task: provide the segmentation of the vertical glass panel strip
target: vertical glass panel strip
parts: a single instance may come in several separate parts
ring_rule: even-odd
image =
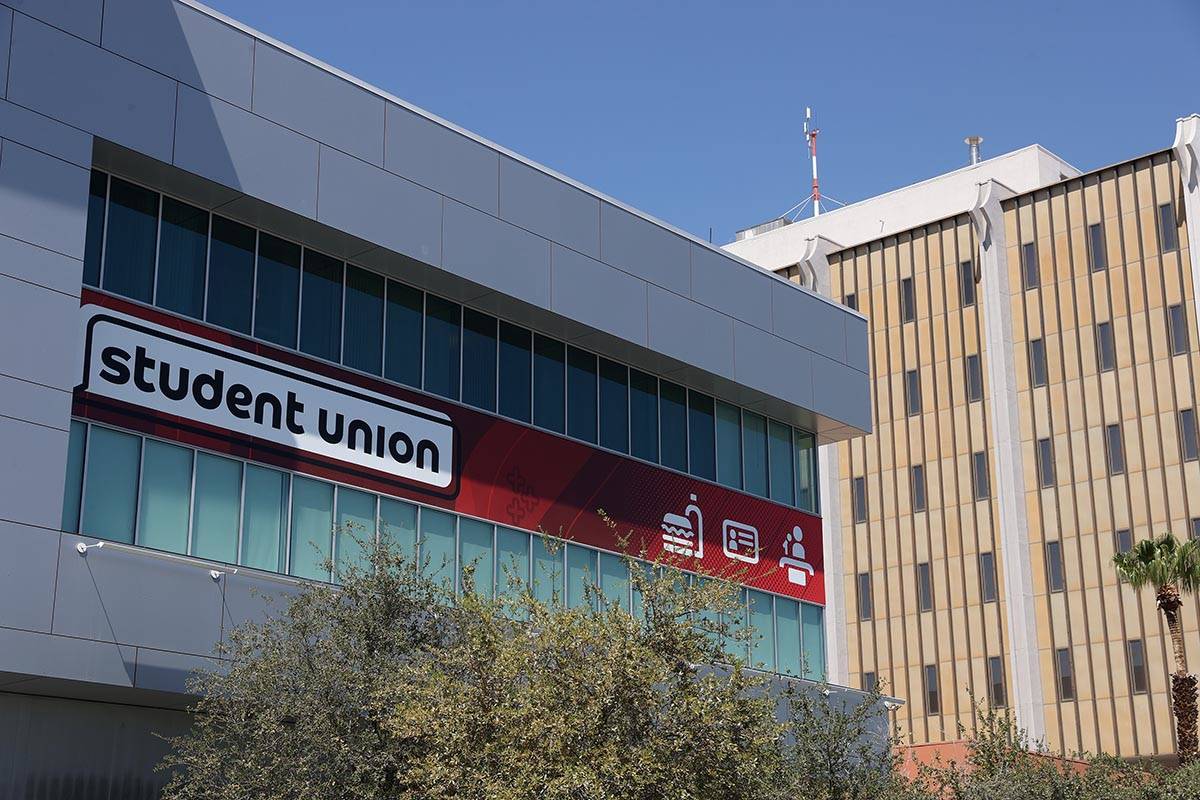
[[[72,420],[70,428],[61,529],[68,532],[77,532],[79,528],[80,503],[82,490],[87,425],[79,420]]]
[[[753,637],[750,644],[751,666],[755,668],[773,672],[777,671],[774,632],[772,600],[771,595],[755,590],[748,590],[749,624],[753,629]]]
[[[823,622],[823,607],[807,603],[801,603],[803,652],[805,664],[805,678],[817,681],[824,681],[826,676],[825,661],[825,634]]]
[[[297,339],[297,319],[299,304],[301,247],[261,232],[259,236],[254,319],[254,336],[290,348],[295,348]]]
[[[242,525],[242,544],[240,561],[243,565],[268,571],[283,572],[286,555],[287,491],[288,476],[282,472],[255,465],[247,464],[245,470],[245,483]]]
[[[213,215],[209,257],[206,320],[216,325],[245,334],[250,334],[253,308],[256,232],[251,228],[218,216]]]
[[[176,553],[187,553],[193,462],[193,450],[153,440],[146,440],[144,446],[141,494],[138,526],[137,543],[143,546]]]
[[[423,293],[418,289],[389,280],[387,286],[385,365],[385,378],[414,387],[421,387],[423,336]]]
[[[596,355],[569,346],[568,353],[567,388],[568,396],[568,436],[592,443],[597,442],[598,396]]]
[[[563,597],[563,586],[564,574],[563,569],[564,545],[556,542],[552,550],[544,536],[534,535],[532,539],[533,565],[533,593],[537,600],[548,605],[561,604]]]
[[[91,286],[99,286],[100,274],[106,206],[108,178],[106,174],[92,170],[90,178],[88,212],[86,227],[83,284]]]
[[[658,401],[658,381],[653,375],[630,369],[630,414],[631,454],[646,461],[659,462]]]
[[[740,489],[742,485],[742,474],[741,415],[738,407],[717,400],[715,407],[716,443],[716,469],[717,481],[724,485]]]
[[[454,585],[456,546],[456,517],[449,513],[423,508],[419,513],[420,531],[420,557],[423,567],[431,579],[441,584],[447,589],[452,589]]]
[[[290,560],[289,573],[295,576],[326,581],[330,581],[330,572],[325,564],[331,557],[332,540],[334,487],[327,483],[294,475],[292,482],[292,507]]]
[[[465,307],[463,313],[463,331],[462,402],[489,411],[496,410],[497,388],[497,318]]]
[[[236,564],[239,530],[242,462],[199,452],[196,459],[195,492],[192,519],[192,554],[204,558]]]
[[[481,596],[489,598],[493,596],[494,586],[495,553],[493,547],[493,526],[488,523],[463,517],[459,521],[459,542],[460,568],[458,572],[460,593],[466,590],[465,575],[468,568],[473,570],[472,579],[475,591]]]
[[[790,426],[770,419],[768,426],[770,478],[770,496],[772,500],[790,505],[794,504],[794,483],[791,432]]]
[[[537,426],[562,433],[565,429],[565,347],[562,342],[546,337],[536,335],[534,339],[534,422]]]
[[[340,361],[340,349],[342,333],[342,314],[344,269],[343,262],[312,250],[304,249],[300,343],[300,349],[305,353],[331,361]]]
[[[133,543],[138,487],[139,466],[141,451],[141,437],[93,426],[89,438],[84,481],[84,503],[81,533],[123,543]]]
[[[568,607],[575,608],[588,606],[590,600],[588,593],[589,587],[595,584],[597,577],[596,551],[578,545],[566,544],[567,582],[567,601]]]
[[[339,486],[336,493],[337,513],[336,554],[339,573],[353,566],[367,568],[370,549],[374,544],[376,532],[376,495]]]
[[[498,595],[510,600],[516,600],[520,591],[528,584],[530,572],[530,535],[525,532],[504,527],[497,527],[497,553],[499,561],[497,571]]]
[[[744,479],[746,491],[765,498],[768,493],[767,454],[767,425],[764,417],[744,410],[743,415]]]
[[[523,422],[531,422],[532,396],[532,335],[529,330],[501,321],[499,327],[499,414]]]
[[[428,294],[426,301],[424,376],[424,387],[426,391],[457,400],[460,392],[460,367],[461,307],[457,304]]]
[[[628,370],[624,365],[601,358],[599,362],[599,408],[600,418],[599,443],[603,447],[620,452],[629,452],[629,409]]]
[[[159,307],[194,318],[202,318],[204,309],[205,282],[209,226],[209,214],[203,210],[165,196],[162,201],[162,217],[158,258],[158,267],[155,302]]]
[[[716,480],[716,456],[714,410],[714,399],[710,396],[688,390],[689,460],[689,471],[694,475],[710,480]]]
[[[630,598],[630,585],[629,568],[623,558],[617,554],[600,552],[599,557],[599,583],[602,594],[607,603],[623,608],[629,608]]]
[[[642,593],[635,585],[631,592],[631,610],[634,616],[641,618],[645,613],[645,609],[643,601]],[[634,569],[641,570],[645,584],[648,584],[655,579],[655,572],[656,568],[650,562],[639,561],[635,563]]]
[[[665,381],[660,381],[659,423],[660,427],[660,461],[664,466],[684,472],[688,470],[687,443],[687,393],[684,387]]]
[[[109,205],[103,276],[103,289],[147,303],[151,302],[154,288],[154,269],[157,240],[159,194],[113,177]]]
[[[381,498],[379,511],[381,539],[385,539],[402,553],[405,558],[415,564],[417,556],[417,507],[412,504],[388,498]]]
[[[775,597],[777,657],[777,668],[780,673],[796,677],[803,677],[800,608],[800,602],[789,598]]]
[[[384,314],[385,279],[377,274],[348,264],[346,278],[345,315],[342,351],[343,363],[352,368],[376,375],[381,374],[383,366]]]
[[[818,479],[815,436],[810,433],[794,429],[795,455],[796,465],[795,469],[796,479],[796,504],[799,508],[816,513],[818,509]]]

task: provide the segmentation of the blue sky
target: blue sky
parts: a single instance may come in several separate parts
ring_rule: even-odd
[[[208,0],[213,7],[356,76],[686,230],[724,244],[736,229],[774,217],[807,195],[810,179],[800,126],[806,104],[817,114],[822,188],[827,194],[849,203],[960,166],[966,160],[965,134],[983,135],[985,157],[1037,142],[1085,170],[1171,145],[1175,117],[1200,111],[1200,2],[1196,0],[1044,0],[881,2],[797,2],[620,0],[495,2],[448,0]]]

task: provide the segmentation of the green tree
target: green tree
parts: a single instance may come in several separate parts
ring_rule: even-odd
[[[310,585],[261,622],[245,624],[233,631],[222,668],[198,675],[195,723],[190,734],[175,741],[163,768],[174,772],[164,796],[175,800],[277,798],[655,798],[762,798],[772,791],[779,773],[781,728],[769,684],[725,651],[744,652],[737,585],[719,580],[689,581],[675,569],[647,570],[630,558],[630,577],[639,607],[609,601],[593,588],[588,606],[568,609],[558,596],[544,602],[517,576],[506,573],[504,598],[477,595],[468,567],[461,596],[428,576],[438,573],[384,544],[368,551],[366,564],[341,570],[341,586]]]
[[[1149,586],[1155,589],[1157,606],[1164,616],[1173,646],[1175,670],[1171,677],[1173,706],[1176,722],[1178,756],[1182,765],[1190,762],[1197,757],[1197,678],[1188,672],[1180,613],[1183,605],[1182,596],[1200,591],[1200,541],[1180,542],[1168,531],[1158,538],[1142,540],[1130,552],[1114,554],[1113,564],[1120,577],[1136,590]]]

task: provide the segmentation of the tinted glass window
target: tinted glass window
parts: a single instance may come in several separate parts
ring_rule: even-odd
[[[176,553],[187,553],[189,524],[188,510],[191,504],[193,450],[153,440],[146,440],[144,444],[141,493],[139,500],[137,543],[143,546]]]
[[[335,579],[341,581],[354,568],[363,569],[368,566],[367,555],[376,535],[377,499],[374,494],[342,487],[336,487],[336,514],[335,552],[336,568]]]
[[[524,422],[531,421],[532,397],[532,335],[529,330],[501,321],[499,325],[499,414]]]
[[[343,263],[337,260],[311,250],[304,251],[300,344],[300,350],[314,356],[332,361],[340,361],[340,355],[343,290]]]
[[[1169,306],[1167,313],[1169,330],[1168,331],[1171,350],[1172,355],[1186,354],[1189,350],[1190,345],[1186,311],[1182,304]]]
[[[1065,587],[1065,581],[1061,542],[1054,540],[1045,542],[1047,581],[1050,592],[1054,593],[1063,591]]]
[[[711,396],[689,391],[688,401],[689,405],[689,453],[690,473],[711,480],[716,479],[716,456],[714,412],[714,400]]]
[[[877,691],[879,687],[877,675],[874,671],[868,671],[863,674],[862,690],[869,693]]]
[[[78,531],[82,488],[87,427],[85,423],[72,419],[70,426],[64,500],[61,529],[73,533]]]
[[[414,387],[421,387],[424,315],[423,306],[424,302],[423,293],[418,289],[389,280],[387,284],[387,301],[385,315],[385,375],[388,379]]]
[[[1117,552],[1122,553],[1130,552],[1132,549],[1132,534],[1130,529],[1121,529],[1115,532],[1115,548]]]
[[[748,595],[748,622],[753,631],[753,637],[750,642],[750,663],[753,668],[776,671],[776,661],[774,627],[773,599],[771,595],[759,591],[749,590]]]
[[[800,677],[803,673],[800,603],[792,598],[775,597],[775,614],[778,667],[779,673]]]
[[[197,453],[195,469],[195,493],[192,512],[192,534],[191,553],[199,557],[229,563],[237,563],[240,516],[242,462],[205,453]]]
[[[865,477],[860,476],[854,478],[852,484],[852,499],[854,510],[854,519],[855,523],[865,523],[867,520],[867,500],[865,486]]]
[[[854,293],[847,293],[844,298],[844,305],[852,309],[856,310],[858,309],[856,294]]]
[[[459,519],[459,566],[457,572],[459,583],[458,590],[461,595],[470,588],[483,597],[492,597],[494,590],[495,552],[493,545],[494,527],[489,523],[464,517]]]
[[[988,681],[989,703],[992,708],[1002,708],[1007,705],[1006,688],[1003,661],[1000,657],[988,657],[987,667],[988,671]]]
[[[823,607],[809,603],[802,603],[801,608],[803,645],[802,650],[805,667],[804,678],[815,681],[822,681],[826,679],[825,641],[823,619]]]
[[[629,410],[628,370],[624,365],[601,358],[599,362],[600,430],[600,443],[603,447],[622,452],[628,452]]]
[[[248,566],[269,571],[283,571],[286,557],[287,512],[289,480],[287,474],[248,463],[245,468],[242,526],[242,540],[240,562]]]
[[[343,344],[343,363],[353,368],[377,375],[381,374],[383,365],[385,279],[378,274],[348,265],[346,275],[344,335]]]
[[[1148,692],[1148,682],[1146,658],[1143,640],[1136,639],[1128,641],[1128,656],[1131,691],[1136,694]]]
[[[462,399],[464,403],[489,411],[496,410],[497,394],[497,318],[465,307],[463,313],[462,376]]]
[[[662,465],[678,470],[686,472],[688,467],[687,442],[686,393],[684,387],[665,381],[660,381],[660,457]]]
[[[158,268],[155,303],[159,306],[183,315],[199,318],[203,315],[204,293],[208,242],[208,212],[167,197],[162,198],[162,215],[158,259]]]
[[[997,583],[994,554],[990,552],[986,552],[979,555],[981,600],[985,603],[994,602],[997,598]]]
[[[1056,481],[1052,441],[1048,438],[1038,439],[1037,445],[1039,482],[1042,488],[1053,486]]]
[[[573,347],[568,347],[567,389],[568,409],[568,434],[574,438],[593,443],[597,441],[598,405],[597,359],[595,355]]]
[[[421,562],[421,567],[431,579],[452,590],[455,585],[456,525],[457,519],[455,515],[422,507],[419,513],[419,555]]]
[[[154,288],[154,270],[157,241],[159,194],[112,177],[104,258],[103,289],[147,303],[151,302]]]
[[[1106,425],[1106,450],[1108,466],[1110,475],[1124,474],[1125,465],[1120,424]]]
[[[125,543],[133,543],[137,500],[141,437],[93,426],[88,439],[83,498],[83,512],[80,530],[83,534]]]
[[[1191,519],[1191,539],[1200,540],[1200,517],[1196,517]]]
[[[870,620],[873,612],[871,579],[870,574],[866,572],[858,573],[857,584],[858,618],[863,621]]]
[[[1055,654],[1056,674],[1058,681],[1058,700],[1072,700],[1075,696],[1075,688],[1073,668],[1073,663],[1069,649],[1065,648],[1058,648]]]
[[[1023,288],[1028,289],[1034,288],[1040,285],[1040,277],[1036,244],[1031,242],[1022,245],[1021,253]]]
[[[960,290],[960,298],[962,306],[966,307],[975,305],[976,301],[976,287],[974,271],[974,266],[972,261],[965,261],[960,263],[959,268]]]
[[[765,417],[743,410],[744,487],[748,492],[765,498],[768,493],[767,439],[767,426]]]
[[[1196,413],[1194,409],[1184,409],[1179,412],[1179,425],[1181,444],[1181,453],[1184,461],[1193,461],[1200,457],[1200,443],[1198,437]]]
[[[1158,206],[1158,220],[1160,247],[1160,251],[1164,253],[1178,249],[1177,226],[1174,211],[1171,203],[1166,203]]]
[[[1047,385],[1047,368],[1045,342],[1041,339],[1036,339],[1029,342],[1030,374],[1030,381],[1032,386],[1037,387]]]
[[[206,319],[215,325],[246,334],[250,334],[253,311],[255,257],[257,233],[254,229],[215,215],[212,219],[212,231],[209,256]]]
[[[796,505],[800,508],[814,512],[818,511],[818,486],[817,451],[814,434],[793,430],[796,461]]]
[[[426,303],[424,370],[424,387],[426,391],[453,399],[458,399],[460,393],[461,309],[460,305],[428,294]]]
[[[981,500],[990,497],[990,485],[987,454],[986,452],[975,452],[972,457],[973,465],[973,480],[974,496],[976,500]]]
[[[518,599],[519,593],[527,587],[530,573],[530,535],[524,532],[504,527],[498,527],[496,532],[497,552],[497,595],[514,602]]]
[[[1102,322],[1097,325],[1097,349],[1098,369],[1103,372],[1115,369],[1115,349],[1112,326],[1111,322]]]
[[[255,336],[290,348],[296,348],[298,303],[299,299],[301,246],[277,238],[260,232],[258,249],[254,327]]]
[[[575,608],[590,606],[589,588],[596,582],[598,569],[596,557],[597,553],[591,549],[571,544],[566,544],[566,599],[568,607]]]
[[[535,334],[534,342],[534,421],[536,425],[554,431],[563,432],[565,428],[565,347],[562,342]]]
[[[903,322],[913,321],[916,315],[915,306],[915,294],[913,278],[904,278],[901,282],[901,312]]]
[[[654,376],[632,369],[629,374],[630,384],[630,412],[631,454],[648,461],[657,462],[659,442],[657,380]]]
[[[108,177],[103,173],[92,171],[90,178],[88,212],[86,231],[83,276],[83,283],[92,286],[99,286],[106,206]]]
[[[973,402],[981,400],[983,396],[983,382],[981,370],[980,356],[976,354],[967,356],[965,363],[965,373],[967,392],[967,398],[969,402]]]
[[[790,426],[769,419],[768,428],[770,479],[770,496],[772,500],[789,505],[794,505],[794,463],[792,449]]]
[[[912,509],[915,513],[925,511],[927,506],[925,473],[923,465],[913,465],[910,470],[911,474]]]
[[[923,670],[926,714],[936,714],[940,713],[940,691],[937,665],[926,665]]]
[[[933,590],[930,564],[926,561],[917,565],[918,599],[920,611],[924,612],[933,610]]]
[[[1107,268],[1107,257],[1103,226],[1100,222],[1088,225],[1088,252],[1091,271],[1101,271]]]
[[[919,374],[917,370],[908,370],[905,375],[905,387],[906,409],[908,416],[914,416],[920,414],[922,405],[921,400],[921,391]]]

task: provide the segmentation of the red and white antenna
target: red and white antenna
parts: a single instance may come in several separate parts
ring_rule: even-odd
[[[804,134],[809,148],[812,176],[812,187],[811,198],[813,205],[813,216],[819,216],[821,212],[821,199],[818,176],[817,159],[817,136],[821,131],[812,124],[812,114],[811,107],[806,107],[804,127]]]

